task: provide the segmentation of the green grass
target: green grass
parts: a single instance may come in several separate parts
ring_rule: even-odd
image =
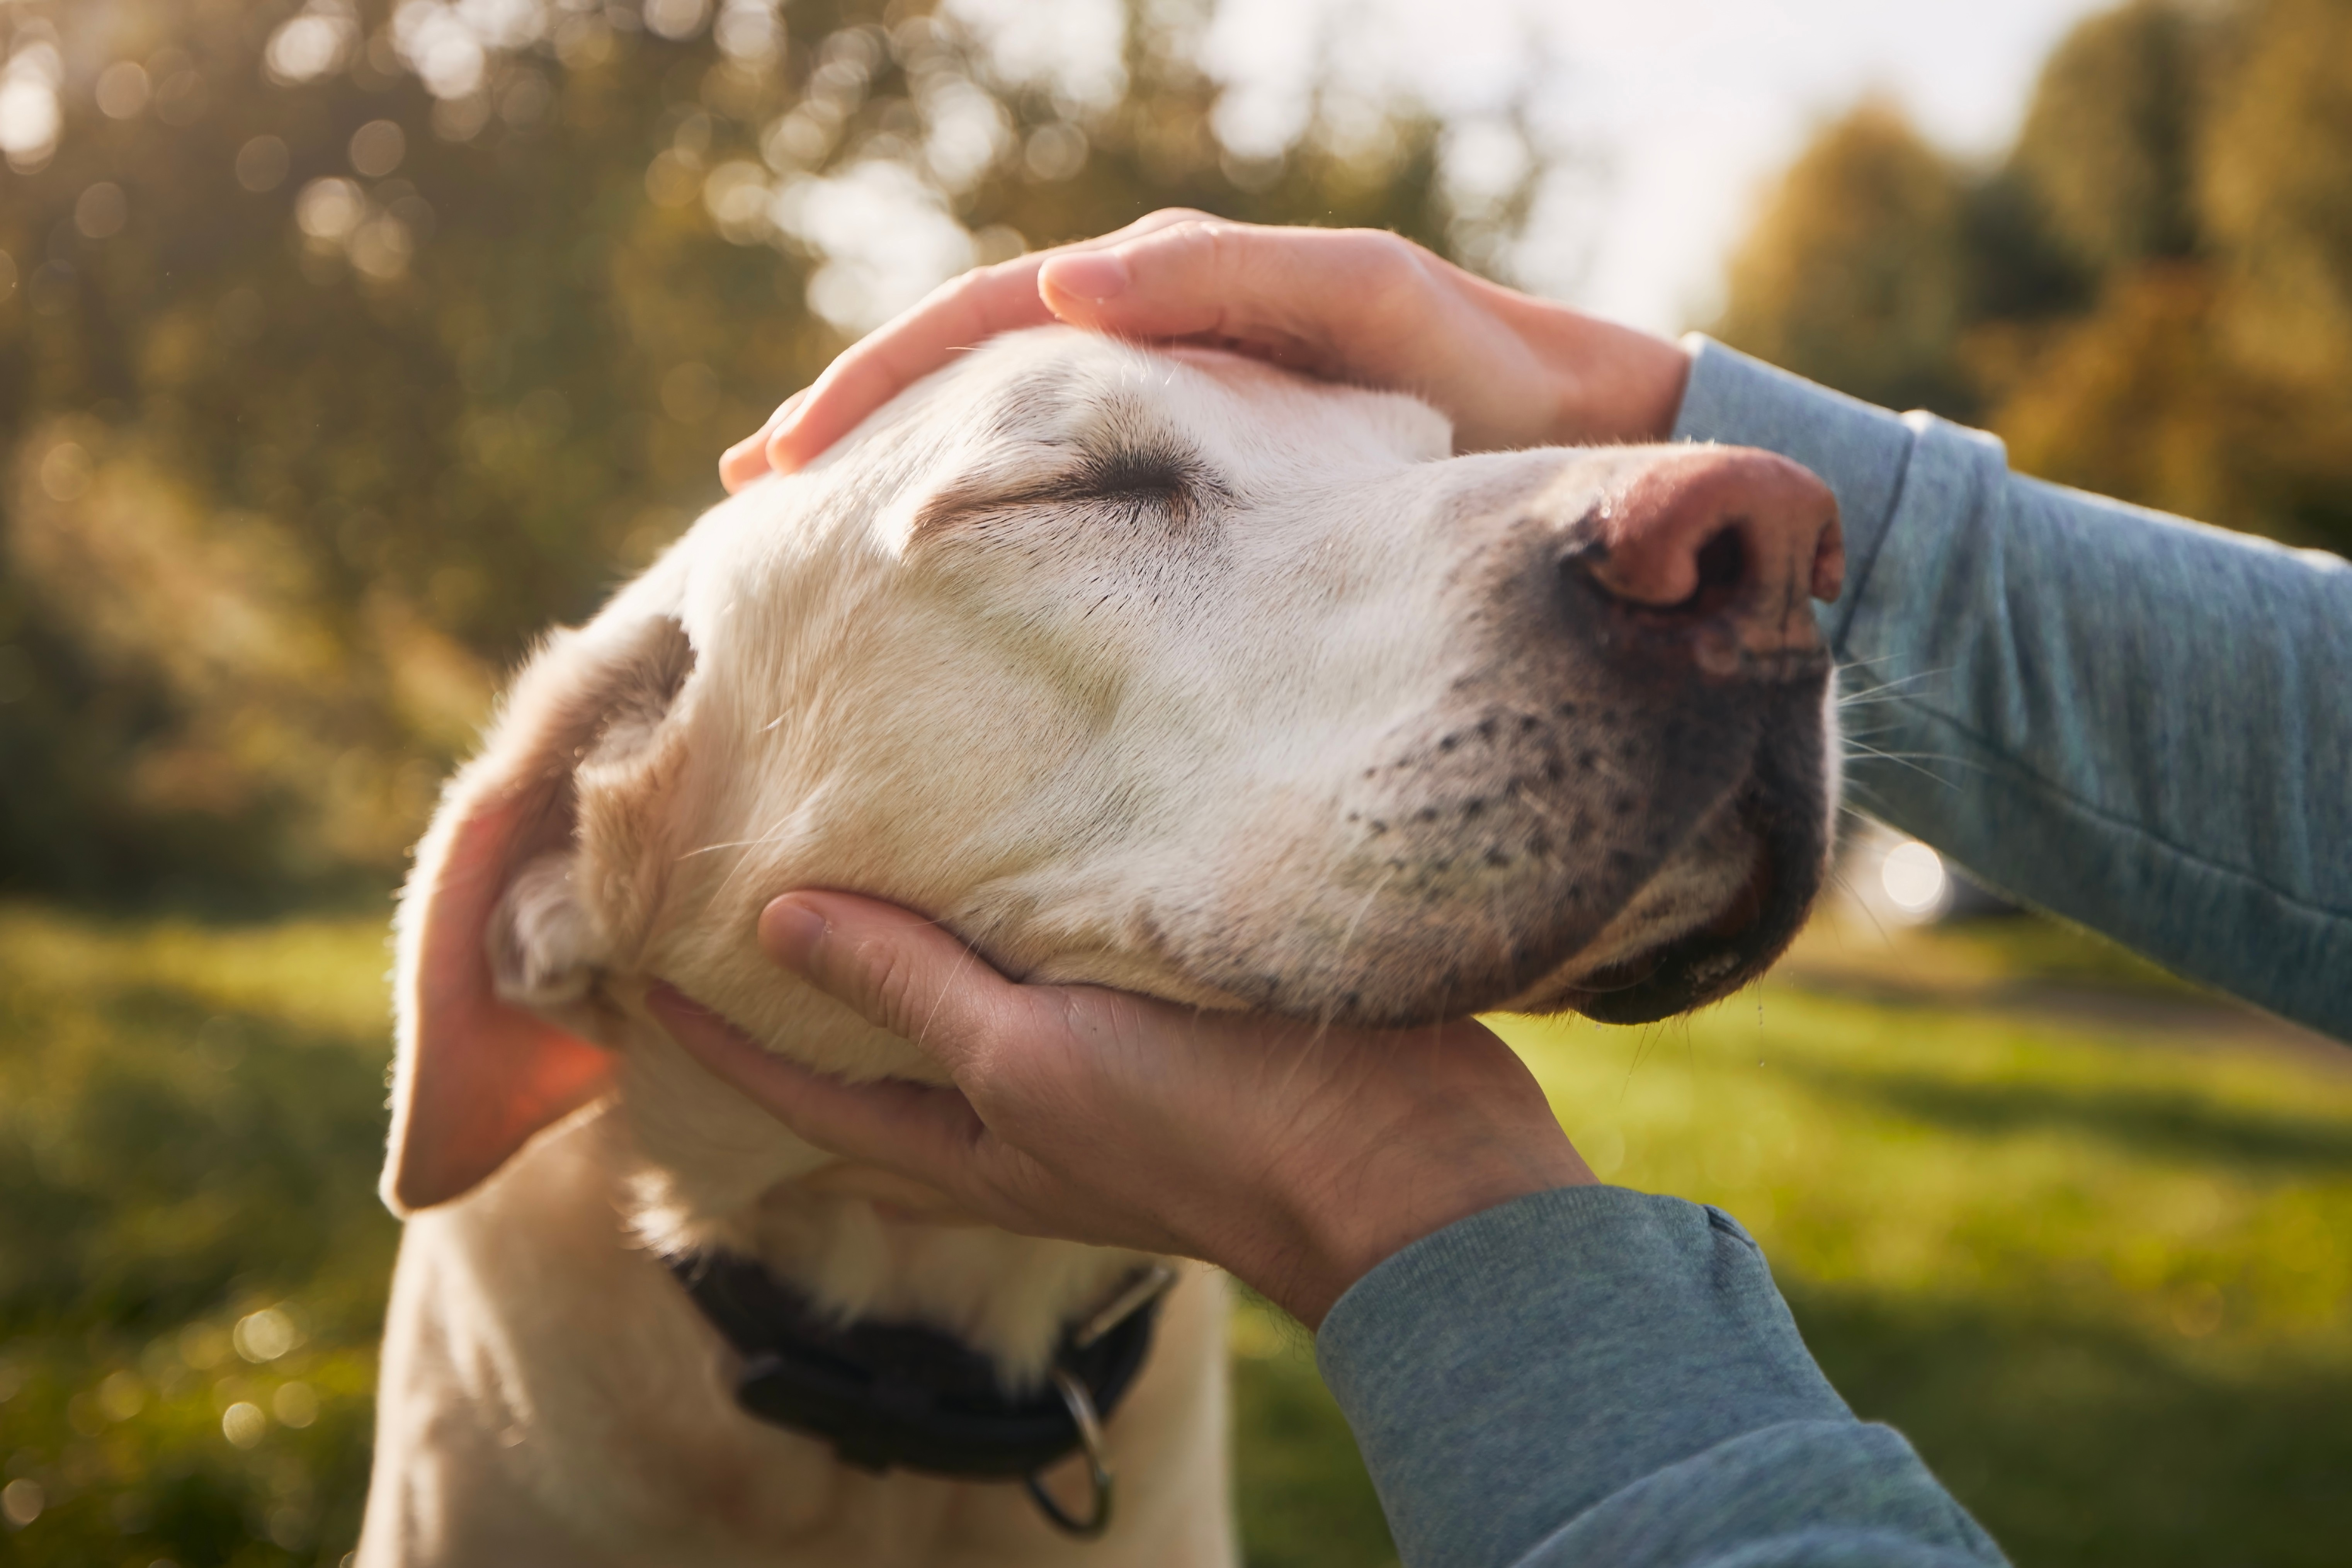
[[[1694,1020],[1642,1030],[1506,1020],[1591,1160],[1614,1181],[1724,1205],[1762,1241],[1813,1348],[1857,1410],[1901,1427],[2022,1564],[2340,1564],[2352,1528],[2352,1058],[2256,1027],[2047,927],[2024,922],[1876,942],[1811,937],[1787,979]],[[369,1381],[395,1228],[373,1201],[386,1049],[381,924],[339,921],[241,929],[99,922],[22,906],[0,914],[0,1478],[39,1488],[39,1517],[0,1531],[0,1565],[333,1564],[352,1542],[364,1483]],[[1297,1327],[1250,1301],[1236,1312],[1238,1483],[1250,1560],[1261,1568],[1382,1563],[1391,1554],[1375,1500]],[[238,1322],[268,1309],[299,1331],[294,1348],[260,1362],[274,1319]],[[243,1447],[225,1436],[223,1410],[247,1404]]]
[[[1768,990],[1761,998],[1637,1040],[1552,1026],[1511,1025],[1575,1135],[1625,1154],[1616,1180],[1722,1205],[1749,1226],[1766,1250],[1817,1355],[1858,1412],[1897,1426],[2021,1563],[2343,1563],[2352,1533],[2352,1072],[2252,1049],[2222,1053],[1936,1006],[1906,1008]]]
[[[0,1459],[17,1518],[37,1500],[38,1517],[0,1533],[0,1562],[88,1568],[335,1563],[355,1540],[366,1468],[374,1351],[397,1228],[370,1191],[383,1146],[386,953],[382,922],[299,923],[221,931],[179,924],[106,926],[20,907],[0,913]],[[254,1327],[284,1321],[298,1343],[264,1360],[278,1346]],[[227,1440],[223,1413],[249,1405],[233,1424],[250,1447]]]

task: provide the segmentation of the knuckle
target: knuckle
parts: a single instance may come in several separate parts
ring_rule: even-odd
[[[1425,278],[1421,258],[1426,254],[1419,245],[1386,230],[1358,229],[1342,232],[1349,244],[1349,260],[1362,284],[1388,292],[1418,289]]]
[[[1020,1015],[997,1007],[986,1008],[968,1037],[958,1070],[958,1080],[971,1096],[990,1098],[1018,1079],[1024,1054],[1018,1045],[1024,1037],[1025,1021]]]
[[[974,266],[939,285],[927,302],[936,305],[958,304],[986,292],[1012,272],[1020,269],[1025,262],[1034,266],[1034,258],[1024,256],[984,265]]]
[[[1156,231],[1188,223],[1213,221],[1213,216],[1202,210],[1184,206],[1175,206],[1158,209],[1137,221],[1130,228],[1140,231]]]
[[[872,963],[868,983],[869,1017],[883,1027],[908,1038],[919,1023],[921,991],[919,967],[908,954],[890,945],[882,945],[878,952],[869,945],[864,954]]]
[[[1245,229],[1220,219],[1205,216],[1176,224],[1150,237],[1147,242],[1168,258],[1174,273],[1219,298],[1233,293],[1239,286],[1246,261]]]
[[[1236,227],[1210,215],[1187,213],[1180,219],[1157,229],[1139,242],[1161,252],[1185,256],[1207,255],[1213,258],[1229,247],[1230,238]]]

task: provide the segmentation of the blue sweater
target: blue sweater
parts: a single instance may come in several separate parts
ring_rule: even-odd
[[[1852,763],[1851,797],[2011,894],[2113,936],[2179,971],[2352,1040],[2352,567],[2332,555],[2295,552],[2011,475],[1995,440],[1919,414],[1899,419],[1698,339],[1676,437],[1767,447],[1805,463],[1838,493],[1849,560],[1846,595],[1821,616],[1850,689],[1872,690],[1873,744],[1907,759]],[[1933,1568],[2001,1563],[2000,1552],[1891,1428],[1857,1421],[1811,1361],[1752,1240],[1721,1211],[1612,1187],[1545,1193],[1465,1219],[1391,1257],[1339,1299],[1318,1333],[1318,1363],[1352,1426],[1408,1568],[1596,1563],[1617,1568]]]

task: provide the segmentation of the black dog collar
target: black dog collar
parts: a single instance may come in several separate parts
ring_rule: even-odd
[[[1046,1388],[1017,1398],[1003,1394],[993,1361],[951,1335],[917,1324],[869,1319],[839,1325],[756,1261],[727,1253],[707,1253],[669,1259],[669,1266],[703,1313],[742,1358],[735,1395],[742,1409],[763,1420],[827,1440],[845,1464],[878,1472],[896,1468],[961,1479],[1022,1479],[1050,1521],[1070,1533],[1092,1539],[1108,1528],[1112,1486],[1099,1425],[1122,1400],[1149,1352],[1160,1299],[1176,1276],[1160,1264],[1132,1276],[1103,1309],[1064,1331]],[[1038,1472],[1082,1448],[1089,1461],[1095,1504],[1083,1518],[1068,1515],[1038,1481]]]

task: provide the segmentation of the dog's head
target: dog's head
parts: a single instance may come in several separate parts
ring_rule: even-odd
[[[402,918],[403,1054],[388,1194],[410,1207],[456,1195],[610,1076],[609,1045],[628,1048],[644,981],[662,977],[803,1060],[856,1074],[922,1070],[920,1058],[781,976],[755,949],[756,911],[781,890],[831,886],[890,899],[940,919],[1011,975],[1113,984],[1196,1005],[1395,1026],[1497,1008],[1575,1009],[1612,1022],[1654,1019],[1715,999],[1755,976],[1793,933],[1821,882],[1834,787],[1823,653],[1808,598],[1835,593],[1838,535],[1830,492],[1801,468],[1757,452],[1687,447],[1556,449],[1453,458],[1446,423],[1413,399],[1308,383],[1225,354],[1146,351],[1062,329],[1008,336],[911,390],[808,472],[761,482],[710,513],[584,629],[554,638],[517,682],[484,755],[456,779],[421,853]]]

